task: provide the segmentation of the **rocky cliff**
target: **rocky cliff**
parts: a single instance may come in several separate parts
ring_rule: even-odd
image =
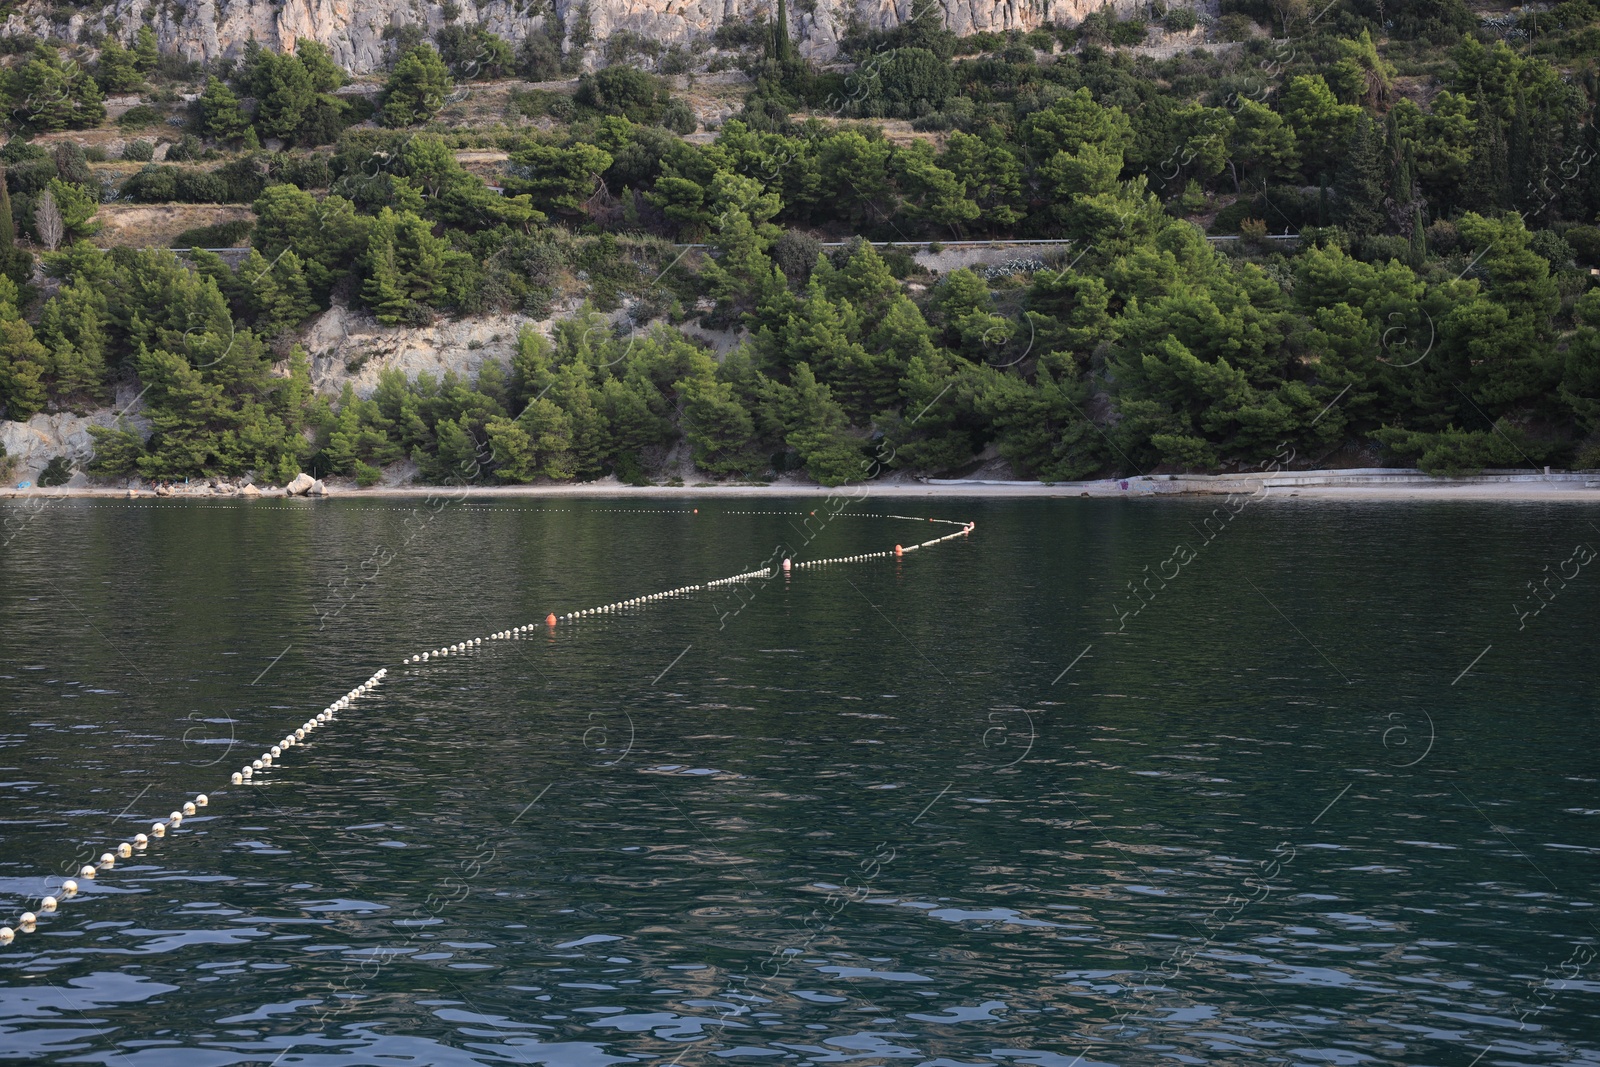
[[[491,0],[436,3],[429,0],[162,0],[113,0],[100,9],[62,5],[51,0],[24,0],[6,18],[2,31],[9,35],[55,36],[76,41],[109,31],[128,41],[141,22],[150,22],[163,48],[195,61],[236,56],[250,38],[284,50],[301,37],[322,41],[344,67],[360,75],[381,69],[386,58],[384,31],[391,27],[417,25],[430,36],[445,25],[447,13],[463,24],[478,23],[516,43],[532,33],[553,33],[568,50],[579,47],[585,33],[593,43],[624,30],[664,44],[690,45],[713,34],[719,26],[771,16],[777,0]],[[802,53],[822,61],[836,54],[838,40],[852,21],[877,29],[896,27],[911,14],[909,0],[799,0],[790,4],[790,26]],[[988,30],[1031,29],[1048,22],[1070,26],[1101,5],[1101,0],[939,0],[947,26],[961,35]],[[1134,0],[1115,0],[1118,9],[1134,7]]]

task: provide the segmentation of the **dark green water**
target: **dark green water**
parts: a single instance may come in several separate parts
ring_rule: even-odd
[[[811,509],[817,502],[699,501],[699,516],[650,501],[453,505],[360,502],[224,504],[8,503],[0,562],[0,915],[8,924],[69,872],[203,790],[213,802],[142,856],[121,862],[0,953],[0,1058],[127,1065],[536,1063],[1040,1065],[1177,1063],[1600,1064],[1600,789],[1596,744],[1600,563],[1567,562],[1536,616],[1527,584],[1560,572],[1580,542],[1600,548],[1599,510],[1543,505],[1345,505],[1272,499],[1253,504],[1205,540],[1210,501],[899,502],[860,509],[978,520],[974,536],[894,561],[812,570],[750,587],[749,606],[700,596],[593,619],[412,668],[401,657],[545,616],[758,567],[778,543],[800,544],[799,519],[734,511]],[[230,788],[227,774],[382,665],[385,684],[251,785]],[[949,529],[845,514],[825,526],[798,558],[875,550]],[[1152,577],[1140,611],[1126,583]]]

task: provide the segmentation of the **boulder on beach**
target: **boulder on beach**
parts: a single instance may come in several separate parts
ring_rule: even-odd
[[[306,473],[302,472],[289,482],[285,489],[286,494],[291,496],[306,495],[318,482]]]
[[[261,490],[253,484],[245,484],[239,491],[239,495],[245,497],[259,497],[261,494]]]
[[[324,496],[329,495],[327,489],[322,480],[316,479],[312,484],[308,491],[308,495],[315,496]]]

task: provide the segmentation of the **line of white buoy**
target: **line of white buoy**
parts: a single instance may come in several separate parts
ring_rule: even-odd
[[[445,646],[407,657],[403,662],[407,664],[422,662],[468,651],[477,646],[482,644],[484,638],[473,638],[456,644]]]
[[[310,733],[334,720],[336,713],[349,707],[353,701],[371,691],[387,674],[387,668],[380,670],[273,745],[258,758],[230,776],[231,785],[241,785],[272,765],[288,749],[302,744]],[[164,838],[169,828],[175,830],[182,826],[183,820],[209,805],[211,799],[204,792],[185,801],[164,820],[153,822],[149,834],[139,833],[100,856],[98,863],[83,865],[77,873],[78,878],[94,880],[100,872],[114,868],[116,861],[146,852],[152,838]],[[0,925],[0,944],[10,944],[19,932],[34,932],[40,915],[55,912],[61,902],[55,895],[46,895],[39,901],[39,912],[24,911],[19,918],[17,928]],[[61,885],[62,899],[70,899],[79,893],[79,882],[69,877]]]
[[[263,754],[231,775],[230,784],[240,786],[271,767],[289,749],[303,743],[312,732],[334,720],[337,713],[349,707],[351,702],[371,691],[388,673],[384,667],[289,734]],[[764,567],[726,577],[632,598],[556,616],[552,611],[543,621],[545,627],[554,627],[558,622],[616,612],[708,589],[773,576],[773,568]],[[977,523],[931,518],[856,513],[857,517],[924,521],[961,526],[957,532],[917,544],[896,546],[891,550],[797,562],[785,558],[780,568],[786,574],[795,569],[899,557],[912,551],[971,534]],[[209,803],[208,795],[201,793],[170,814],[167,820],[153,823],[149,836],[141,833],[118,845],[115,853],[103,853],[97,865],[84,865],[78,873],[81,878],[94,879],[98,871],[112,869],[118,857],[125,859],[148,848],[150,838],[164,838],[168,828],[177,829],[184,819]],[[485,639],[480,637],[408,656],[403,663],[416,664],[470,651],[482,645]],[[535,630],[540,624],[531,623],[492,633],[487,640],[507,640]],[[38,914],[26,910],[18,920],[18,929],[28,933],[36,928]],[[38,905],[41,913],[53,913],[60,903],[55,896],[44,896]],[[60,889],[65,899],[77,895],[78,882],[67,878]],[[10,943],[19,931],[0,925],[0,944]],[[752,512],[747,514],[790,514]]]
[[[559,615],[551,612],[541,621],[522,624],[491,633],[487,639],[491,641],[514,639],[542,628],[548,630],[562,622],[599,615],[612,614],[700,591],[751,580],[773,577],[773,568],[763,567],[730,576],[631,598]],[[904,553],[970,534],[975,528],[976,522],[904,516],[874,515],[868,517],[901,519],[920,522],[935,522],[959,526],[956,532],[928,541],[907,546],[897,545],[891,550],[798,562],[786,558],[781,565],[782,572],[788,574],[794,569],[899,557]],[[408,656],[402,661],[408,665],[415,665],[472,648],[483,643],[479,637],[463,643]]]

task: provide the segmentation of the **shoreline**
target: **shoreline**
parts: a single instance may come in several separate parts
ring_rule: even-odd
[[[578,484],[514,485],[329,487],[327,496],[298,498],[310,503],[330,499],[400,499],[455,497],[483,500],[585,498],[811,498],[837,496],[852,499],[939,499],[1194,498],[1247,495],[1260,499],[1339,501],[1479,501],[1600,503],[1600,473],[1536,473],[1512,470],[1457,478],[1431,477],[1414,471],[1368,469],[1220,475],[1158,475],[1059,483],[983,480],[942,480],[859,483],[829,488],[799,481],[765,485],[631,486],[610,479]],[[0,489],[0,500],[103,499],[109,500],[234,501],[293,499],[277,488],[250,494],[206,488],[159,493],[149,488],[82,485]]]

